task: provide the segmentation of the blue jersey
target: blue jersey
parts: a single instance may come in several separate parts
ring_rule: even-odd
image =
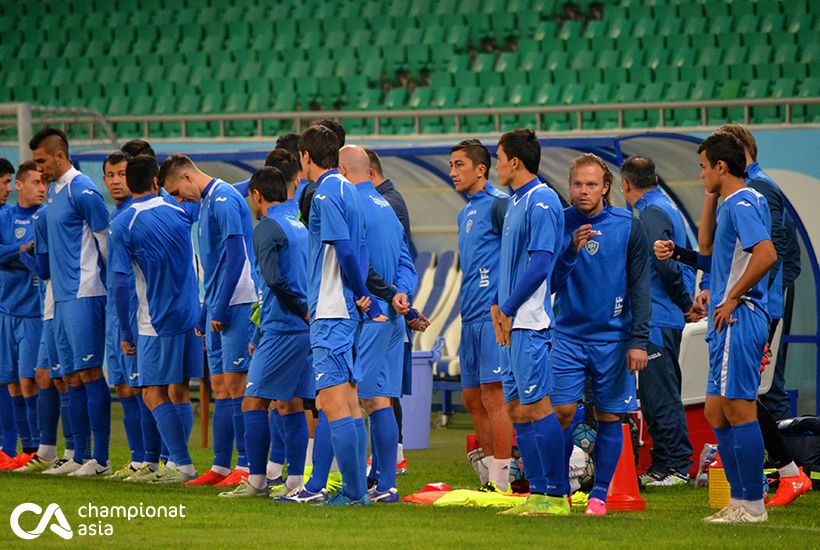
[[[227,261],[227,254],[224,242],[228,237],[238,235],[244,240],[245,259],[242,273],[232,294],[228,305],[246,304],[255,302],[257,298],[251,267],[255,263],[252,245],[253,227],[250,211],[245,200],[233,186],[217,179],[213,179],[203,193],[199,218],[199,253],[204,273],[205,303],[209,312],[213,313],[222,292]]]
[[[651,323],[652,327],[682,329],[685,325],[684,312],[691,307],[695,284],[695,268],[678,262],[670,261],[658,261],[653,258],[650,280],[652,307]],[[687,236],[685,222],[679,210],[659,188],[654,188],[643,195],[635,204],[635,208],[639,213],[646,230],[649,244],[658,240],[673,240],[676,245],[682,248],[692,248]]]
[[[262,306],[260,328],[265,332],[275,331],[281,333],[307,332],[309,328],[303,317],[307,310],[307,287],[308,243],[309,238],[307,229],[298,219],[288,202],[271,206],[254,230],[254,246],[258,269],[261,279]]]
[[[390,204],[378,191],[370,181],[358,183],[355,187],[359,194],[362,213],[369,229],[366,233],[366,243],[370,264],[382,277],[387,282],[396,287],[396,291],[410,295],[414,292],[417,284],[417,274],[410,255],[406,232]],[[393,318],[396,314],[395,310],[382,300],[377,299],[382,311]]]
[[[114,295],[114,270],[109,268],[106,273],[106,284],[108,291],[108,296],[106,304],[106,325],[109,326],[113,325],[117,327],[115,334],[119,337],[119,326]],[[127,274],[129,282],[128,286],[132,290],[131,297],[131,322],[133,323],[135,315],[139,305],[137,297],[134,291],[135,285],[133,271],[128,271]],[[115,219],[121,214],[130,208],[134,200],[130,196],[117,205],[111,213],[110,218],[112,226]],[[109,241],[108,245],[109,255],[109,259],[113,256],[111,248],[114,241]],[[109,232],[113,232],[112,228]],[[129,263],[126,267],[130,267]]]
[[[522,279],[529,262],[529,254],[536,251],[548,252],[553,256],[551,270],[560,249],[564,223],[560,200],[555,192],[536,178],[516,191],[509,200],[504,222],[499,261],[499,282],[498,293],[499,303],[503,304],[512,293]],[[512,328],[539,330],[550,328],[552,324],[552,309],[549,274],[544,282],[518,309],[513,320]]]
[[[565,225],[563,239],[563,253],[555,270],[553,279],[555,294],[555,330],[564,338],[584,341],[613,342],[634,340],[635,346],[645,347],[648,335],[651,307],[649,287],[649,253],[647,239],[640,220],[624,209],[607,205],[600,213],[591,217],[586,216],[573,207],[565,209]],[[574,230],[588,223],[597,233],[577,255],[570,248]]]
[[[746,184],[764,197],[768,205],[771,221],[771,239],[777,253],[778,259],[769,272],[769,281],[767,310],[772,318],[783,318],[785,305],[784,298],[784,279],[787,275],[786,269],[792,269],[793,264],[799,265],[800,260],[799,245],[796,245],[796,236],[793,230],[789,230],[791,223],[786,207],[786,200],[781,190],[773,180],[761,169],[758,163],[754,162],[746,167],[747,173]],[[792,282],[796,276],[789,274]]]
[[[462,276],[460,295],[461,318],[463,323],[490,319],[490,308],[498,290],[499,265],[499,255],[504,218],[507,206],[508,196],[487,183],[484,189],[472,195],[458,216],[458,243]]]
[[[9,315],[20,317],[40,318],[40,280],[20,262],[19,247],[26,245],[34,240],[34,233],[31,219],[39,207],[21,208],[18,204],[0,211],[0,311]]]
[[[48,254],[47,206],[43,205],[36,211],[32,217],[32,226],[35,246],[34,250],[35,254]],[[43,320],[53,320],[55,307],[54,299],[53,286],[51,278],[41,281],[40,289],[41,311]]]
[[[49,214],[47,218],[48,228],[48,243],[50,270],[56,302],[74,300],[80,298],[106,295],[104,280],[104,262],[95,234],[109,228],[109,214],[102,196],[90,178],[72,167],[50,187],[48,195]]]
[[[111,235],[111,270],[121,274],[134,274],[138,305],[137,318],[139,334],[147,336],[174,336],[191,330],[196,322],[199,310],[198,289],[188,215],[180,208],[157,196],[148,196],[136,200],[114,220]]]
[[[360,204],[359,195],[352,184],[340,175],[338,170],[329,170],[317,180],[311,204],[311,213],[309,221],[309,306],[312,319],[359,319],[351,283],[343,278],[340,264],[332,243],[339,240],[349,240],[354,252],[365,250],[365,226]]]
[[[710,322],[715,308],[725,303],[729,293],[745,271],[751,256],[751,249],[761,241],[770,240],[771,221],[767,203],[762,195],[750,188],[742,188],[731,195],[717,208],[717,223],[715,231],[711,267],[711,279],[709,316]],[[768,277],[763,277],[740,299],[767,313]]]
[[[196,223],[199,219],[201,204],[200,202],[186,202],[180,201],[176,198],[168,193],[164,188],[160,188],[159,196],[171,204],[179,207],[187,214],[191,224]]]

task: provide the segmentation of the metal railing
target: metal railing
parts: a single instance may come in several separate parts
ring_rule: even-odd
[[[292,131],[299,132],[318,118],[347,119],[364,119],[372,122],[373,130],[367,135],[380,136],[393,135],[382,133],[383,120],[412,120],[412,135],[427,135],[422,132],[422,120],[428,118],[452,118],[454,133],[462,134],[463,117],[480,116],[490,117],[495,134],[502,131],[502,116],[532,117],[532,127],[537,131],[543,131],[543,115],[571,115],[572,126],[564,131],[575,132],[632,131],[639,129],[652,129],[699,130],[728,121],[710,119],[709,109],[742,109],[742,119],[733,121],[756,127],[817,126],[812,121],[795,123],[791,120],[794,108],[820,105],[820,97],[786,98],[630,103],[609,103],[565,106],[545,106],[405,110],[349,110],[177,115],[122,115],[103,117],[100,113],[87,109],[73,109],[37,106],[31,106],[32,112],[45,113],[53,116],[38,119],[37,123],[64,124],[89,124],[89,140],[94,141],[97,135],[96,126],[100,125],[110,141],[117,141],[111,125],[122,124],[139,124],[142,130],[138,137],[153,138],[151,125],[162,124],[180,124],[180,133],[172,139],[185,139],[191,137],[188,125],[192,123],[217,123],[217,134],[197,135],[197,138],[225,140],[272,137],[264,132],[264,122],[269,121],[292,121]],[[751,118],[752,110],[761,107],[782,108],[781,122],[770,124],[754,124]],[[586,114],[616,113],[616,126],[607,128],[584,128]],[[676,110],[696,110],[699,125],[669,126],[669,113]],[[639,127],[625,125],[626,114],[639,111],[654,113],[657,123]],[[233,122],[255,122],[254,135],[229,136],[226,132],[226,125]],[[8,123],[0,120],[0,129]]]
[[[11,144],[19,146],[20,161],[31,159],[31,153],[28,147],[28,143],[32,136],[32,125],[55,125],[64,129],[66,125],[75,124],[83,124],[88,126],[88,141],[116,143],[117,138],[110,123],[102,113],[92,109],[37,105],[25,103],[2,103],[0,107],[0,135],[10,129],[16,129],[16,140],[7,142],[0,141],[0,144]]]

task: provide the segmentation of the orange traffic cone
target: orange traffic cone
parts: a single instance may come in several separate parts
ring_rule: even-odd
[[[623,444],[621,454],[612,480],[609,487],[606,504],[609,511],[646,511],[646,503],[639,493],[638,480],[634,462],[634,457],[630,432],[628,424],[622,424],[623,434]]]

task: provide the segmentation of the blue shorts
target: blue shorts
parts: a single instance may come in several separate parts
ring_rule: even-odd
[[[19,317],[0,313],[0,383],[11,383],[16,382],[21,378],[29,378],[34,379],[40,343],[42,328],[42,320],[38,318]]]
[[[197,365],[201,376],[203,357],[202,338],[195,335],[193,328],[185,333],[172,336],[154,336],[138,335],[136,360],[139,386],[163,386],[182,383],[188,372],[196,371]]]
[[[105,345],[105,297],[100,296],[55,303],[54,334],[61,365],[62,374],[70,374],[94,367],[102,366],[104,361]]]
[[[248,346],[251,340],[251,329],[254,323],[250,320],[251,312],[251,304],[240,304],[228,307],[228,318],[225,323],[226,328],[221,333],[216,333],[210,330],[211,315],[209,311],[206,321],[206,344],[208,352],[208,359],[210,374],[215,375],[227,372],[243,373],[248,371],[250,360],[250,356]]]
[[[357,383],[361,381],[361,374],[353,360],[353,346],[358,327],[360,321],[348,319],[319,319],[312,322],[310,326],[310,338],[313,355],[313,368],[316,391],[346,383]]]
[[[461,383],[463,388],[478,388],[482,384],[496,383],[502,381],[502,355],[496,342],[494,329],[491,321],[477,321],[462,324],[460,348],[459,350],[461,377]]]
[[[768,337],[769,323],[765,314],[742,303],[735,311],[733,317],[737,320],[719,333],[710,328],[707,338],[710,361],[710,365],[706,391],[706,396],[720,396],[731,399],[756,400],[761,379],[760,366],[763,351]]]
[[[42,321],[42,329],[40,342],[38,350],[37,365],[37,369],[47,369],[51,378],[61,378],[61,367],[59,361],[53,329],[53,319]]]
[[[377,397],[386,397],[397,398],[401,396],[403,374],[404,356],[405,322],[403,317],[398,316],[383,323],[364,322],[360,324],[355,343],[356,352],[354,361],[361,374],[362,379],[358,386],[358,394],[360,398],[371,399]]]
[[[297,397],[308,399],[315,399],[315,392],[310,343],[310,336],[308,332],[296,333],[265,332],[262,337],[252,356],[244,395],[271,400],[289,401]]]
[[[550,365],[550,358],[551,338],[548,330],[512,329],[510,338],[511,342],[509,347],[502,348],[501,353],[507,354],[507,363],[502,365],[502,383],[506,402],[520,400],[520,404],[531,404],[539,401],[552,393],[552,371]]]
[[[636,376],[628,370],[626,360],[629,342],[609,342],[581,343],[558,335],[554,340],[551,357],[555,388],[551,396],[551,404],[556,405],[573,404],[581,400],[584,396],[585,385],[588,378],[591,384],[592,398],[596,408],[602,412],[618,414],[637,410]]]
[[[136,382],[136,375],[133,380],[131,377],[137,372],[136,365],[132,364],[136,361],[136,356],[126,356],[123,351],[120,342],[119,322],[115,319],[106,321],[106,355],[107,377],[109,384],[116,386],[125,384],[133,386]]]

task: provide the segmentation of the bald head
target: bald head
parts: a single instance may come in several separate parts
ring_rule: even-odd
[[[339,150],[339,163],[342,174],[350,181],[355,184],[367,181],[370,181],[370,161],[364,148],[356,145],[346,145]]]

